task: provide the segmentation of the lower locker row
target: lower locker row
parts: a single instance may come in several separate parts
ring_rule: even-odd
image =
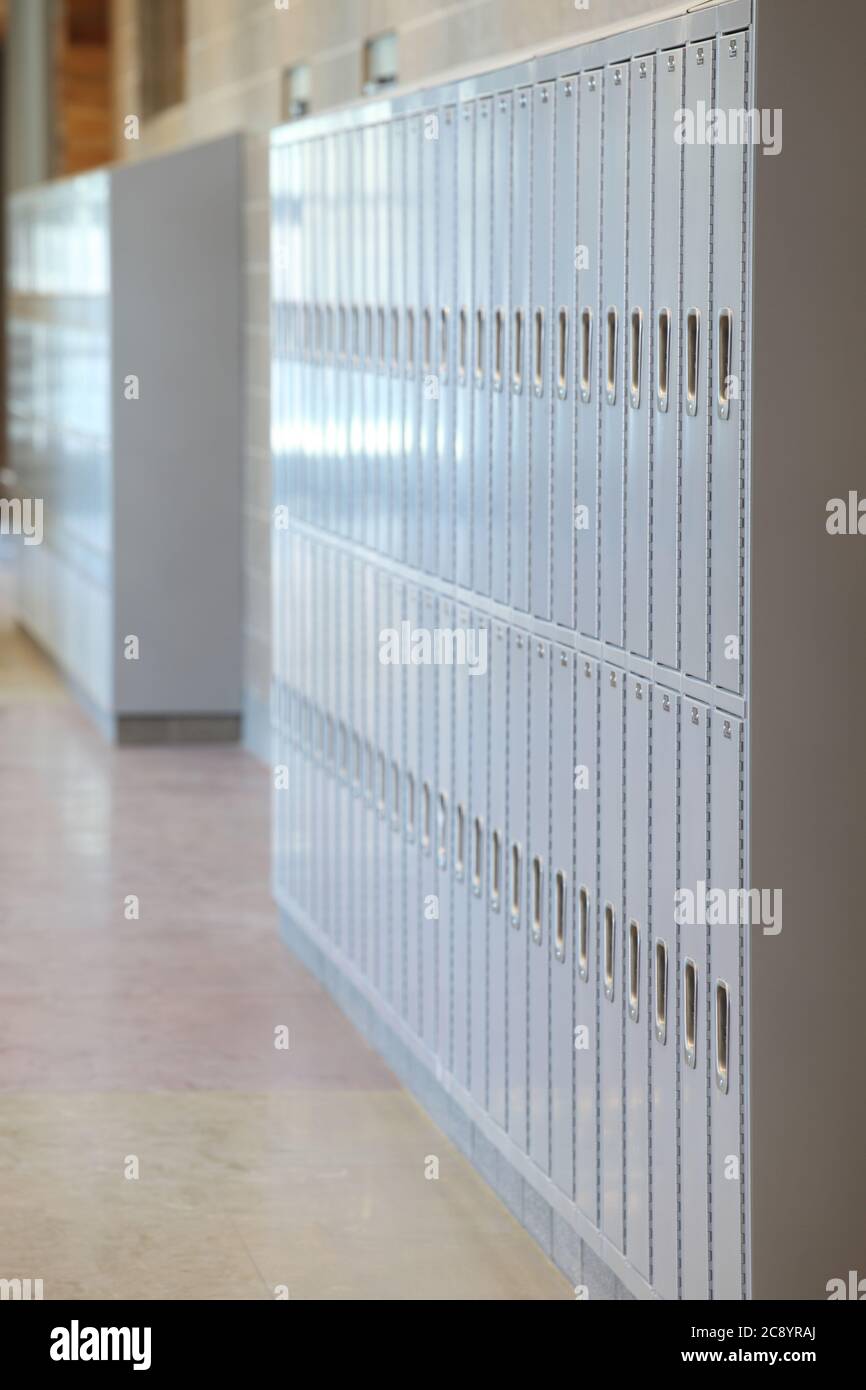
[[[545,641],[297,536],[278,561],[291,569],[292,608],[278,625],[275,707],[275,887],[280,903],[365,978],[386,1015],[399,1017],[436,1062],[664,1297],[743,1297],[742,971],[742,724],[738,719],[580,652]],[[732,911],[706,913],[708,893]]]

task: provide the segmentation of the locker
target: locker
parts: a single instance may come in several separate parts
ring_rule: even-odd
[[[339,790],[336,772],[336,739],[338,696],[338,660],[339,646],[336,639],[329,647],[327,654],[325,686],[325,719],[324,752],[326,792],[323,829],[324,871],[326,882],[325,907],[325,929],[329,937],[334,938],[342,905],[339,898],[339,862],[343,849],[343,842],[339,835]],[[330,546],[324,551],[323,608],[326,629],[337,635],[336,550]]]
[[[523,88],[514,93],[513,101],[511,235],[511,314],[510,335],[511,427],[510,442],[510,502],[508,536],[511,606],[522,611],[529,610],[529,481],[528,460],[530,445],[530,310],[531,296],[529,231],[531,215],[530,139],[531,135],[531,89]]]
[[[335,634],[338,656],[338,700],[336,712],[335,755],[339,817],[337,828],[338,851],[338,895],[339,911],[335,914],[334,934],[336,945],[341,946],[348,959],[352,957],[351,935],[354,918],[354,894],[352,881],[354,813],[353,798],[349,778],[349,734],[351,715],[353,676],[350,591],[352,562],[345,552],[339,552],[337,559],[335,607],[336,615]]]
[[[623,1249],[624,1214],[623,1209],[624,1178],[623,1163],[624,1120],[622,1105],[624,1073],[624,971],[625,933],[623,921],[623,812],[624,672],[605,663],[601,672],[600,783],[600,942],[601,968],[598,983],[600,1020],[599,1049],[601,1116],[601,1229],[617,1248]]]
[[[650,538],[649,533],[650,431],[652,415],[652,328],[651,317],[653,117],[655,77],[655,59],[653,54],[630,63],[630,134],[628,208],[628,293],[626,333],[626,365],[625,600],[625,646],[633,653],[650,656],[649,607]]]
[[[419,458],[420,548],[413,562],[419,561],[424,570],[432,574],[438,571],[437,462],[437,417],[440,380],[436,349],[436,309],[439,297],[438,282],[437,240],[439,199],[438,170],[439,140],[429,138],[431,116],[438,122],[438,113],[430,111],[424,115],[420,148],[421,165],[420,256],[420,278],[421,388]]]
[[[490,505],[491,467],[490,444],[492,315],[491,310],[491,281],[492,269],[490,255],[494,203],[492,180],[492,98],[486,97],[477,102],[475,148],[474,285],[472,378],[474,386],[472,422],[472,586],[477,594],[490,594]]]
[[[556,84],[554,210],[551,224],[558,229],[554,251],[554,286],[551,325],[553,366],[550,391],[553,437],[551,531],[552,618],[555,622],[572,630],[575,625],[575,452],[575,376],[576,272],[574,247],[577,231],[577,77],[569,76]]]
[[[299,145],[297,195],[302,225],[300,243],[302,272],[300,281],[302,292],[300,338],[301,361],[298,373],[298,446],[296,458],[296,495],[299,519],[310,520],[310,468],[309,464],[311,439],[311,372],[313,325],[313,308],[310,297],[313,280],[312,226],[311,221],[312,202],[304,194],[311,187],[313,155],[310,143]]]
[[[463,662],[450,667],[443,664],[441,690],[443,699],[454,689],[453,749],[453,798],[448,801],[451,840],[450,871],[453,879],[452,950],[451,1051],[444,1055],[457,1081],[468,1090],[470,1083],[470,1056],[472,1027],[471,1008],[475,996],[470,984],[471,878],[470,850],[471,846],[472,794],[471,775],[474,763],[471,727],[471,685],[483,677],[470,677],[468,666]],[[453,615],[456,628],[464,635],[472,624],[469,610],[449,608],[445,610]],[[451,628],[450,617],[442,628]]]
[[[716,1299],[739,1299],[745,1296],[743,1281],[743,1229],[741,1200],[744,1165],[740,1128],[742,1017],[741,953],[748,924],[736,919],[739,914],[725,913],[723,922],[709,927],[711,995],[710,1001],[712,1161],[711,1165],[712,1297]],[[712,714],[711,751],[712,801],[710,851],[710,884],[731,902],[734,891],[742,890],[742,824],[741,791],[743,731],[741,721],[717,710]]]
[[[487,892],[489,911],[488,1073],[489,1093],[489,1113],[501,1128],[506,1128],[506,1041],[508,1032],[506,1009],[506,951],[509,929],[506,886],[506,864],[508,852],[507,789],[509,742],[507,735],[508,688],[508,628],[494,621],[491,625],[489,647],[489,677],[490,689],[489,726],[490,735]]]
[[[649,1279],[650,1213],[649,1160],[649,1032],[648,949],[649,825],[650,803],[649,770],[651,762],[650,717],[651,687],[644,680],[629,676],[626,682],[626,717],[625,880],[626,888],[624,909],[625,955],[624,993],[625,1011],[625,1170],[626,1182],[625,1245],[629,1261],[645,1279]]]
[[[424,686],[423,668],[411,661],[404,669],[406,711],[406,774],[413,777],[416,790],[414,822],[407,821],[405,856],[405,936],[406,1018],[411,1028],[420,1036],[423,1030],[423,1005],[422,972],[426,958],[425,935],[429,928],[423,913],[425,879],[430,876],[427,865],[432,855],[430,827],[430,774],[428,759],[433,738],[421,736],[429,727],[428,713],[423,704]],[[409,622],[413,631],[424,625],[425,615],[421,596],[413,585],[407,583],[405,591],[405,607],[400,620]]]
[[[376,548],[378,533],[380,466],[380,439],[378,423],[382,418],[384,369],[380,361],[380,344],[384,347],[384,336],[379,333],[378,312],[381,301],[379,277],[379,263],[377,201],[377,186],[380,175],[377,166],[377,127],[369,126],[363,129],[363,175],[362,195],[364,214],[364,257],[365,273],[363,291],[362,341],[365,401],[363,420],[365,471],[365,519],[364,544],[371,549]]]
[[[406,449],[412,445],[405,425],[410,403],[411,385],[407,378],[405,333],[407,320],[406,278],[406,262],[405,119],[396,119],[389,125],[390,147],[391,195],[389,203],[390,219],[391,289],[391,343],[392,365],[391,399],[392,481],[390,500],[390,555],[399,560],[405,557],[407,458]]]
[[[405,373],[404,408],[405,539],[404,557],[409,564],[417,565],[420,552],[420,517],[419,446],[422,380],[420,367],[421,309],[420,224],[422,117],[414,113],[405,120],[405,138],[404,191],[406,304],[404,334]]]
[[[381,945],[381,925],[378,888],[383,854],[382,841],[388,830],[389,757],[388,732],[380,722],[379,642],[381,589],[379,571],[371,565],[366,565],[364,590],[366,707],[365,748],[372,751],[373,771],[372,801],[367,797],[366,905],[363,968],[370,981],[378,985]],[[367,757],[368,788],[370,772],[368,750]]]
[[[529,696],[529,638],[524,632],[512,628],[509,635],[508,726],[508,843],[506,880],[508,929],[507,934],[507,1084],[508,1098],[507,1123],[509,1136],[525,1151],[528,1144],[528,1037],[521,1021],[526,1019],[528,1002],[528,926],[526,920],[526,862],[528,843],[528,740],[527,715]]]
[[[373,749],[366,744],[366,678],[367,660],[363,586],[365,568],[359,559],[351,559],[349,596],[350,614],[351,667],[353,672],[347,754],[347,772],[351,789],[351,815],[352,819],[350,883],[354,897],[355,907],[349,918],[349,946],[353,963],[363,972],[366,958],[366,861],[368,833],[368,807],[372,799],[373,765]]]
[[[373,636],[374,685],[371,693],[374,701],[377,741],[383,755],[385,780],[384,817],[380,811],[377,829],[377,852],[375,864],[375,890],[372,896],[374,930],[373,979],[380,993],[390,999],[392,964],[392,916],[393,898],[391,887],[398,882],[396,867],[392,861],[392,848],[399,843],[402,797],[402,765],[399,738],[399,716],[396,709],[402,665],[384,663],[378,658],[383,631],[394,626],[392,580],[386,572],[378,570],[375,574],[377,616]]]
[[[405,1016],[405,953],[406,917],[404,903],[404,860],[409,834],[413,836],[417,810],[417,786],[415,761],[409,761],[405,736],[404,701],[408,667],[402,663],[398,666],[384,668],[380,675],[390,686],[391,755],[392,760],[391,809],[391,834],[389,838],[388,862],[379,893],[383,916],[387,915],[390,938],[390,962],[387,980],[387,996],[398,1015]],[[396,577],[390,584],[390,609],[389,626],[399,633],[406,610],[405,587]]]
[[[475,171],[474,159],[475,103],[466,101],[459,108],[457,127],[457,206],[461,209],[456,228],[457,280],[455,361],[455,380],[456,384],[454,462],[455,473],[456,581],[468,589],[472,583],[472,413],[474,398],[472,370],[474,329],[474,239]]]
[[[306,813],[309,824],[311,877],[309,910],[312,920],[321,931],[326,923],[324,855],[324,780],[322,774],[324,746],[324,724],[322,706],[324,644],[320,642],[311,647],[311,689],[312,733],[309,763],[309,802]],[[322,631],[322,546],[314,541],[311,545],[310,595],[311,625],[314,631]]]
[[[597,1138],[600,1131],[599,1090],[599,1014],[602,1001],[597,991],[600,965],[598,832],[599,828],[599,778],[597,733],[600,713],[600,667],[594,659],[580,655],[576,697],[576,734],[574,770],[576,830],[575,839],[576,934],[575,953],[575,1027],[576,1115],[575,1192],[579,1209],[596,1225],[599,1220],[598,1147]]]
[[[712,507],[711,511],[712,595],[711,674],[713,683],[727,690],[741,692],[743,667],[743,545],[741,516],[743,501],[742,400],[745,293],[743,266],[745,250],[746,209],[744,205],[744,146],[738,142],[719,144],[714,149],[713,301],[715,314],[712,423]],[[750,109],[746,88],[747,35],[741,35],[738,42],[718,45],[716,105],[723,111]]]
[[[335,193],[332,214],[335,221],[335,244],[333,250],[336,310],[335,339],[336,369],[334,373],[335,454],[334,505],[335,529],[340,536],[347,537],[351,529],[351,482],[348,421],[350,417],[350,385],[348,339],[352,287],[351,268],[351,203],[347,193],[347,176],[350,138],[344,131],[335,135]]]
[[[335,262],[336,256],[334,211],[335,206],[336,138],[331,133],[323,139],[320,174],[320,194],[321,250],[318,280],[322,336],[319,404],[319,425],[324,468],[320,468],[321,527],[328,532],[336,529],[335,497],[337,480],[336,429],[331,407],[336,394],[335,309]]]
[[[683,266],[682,271],[683,313],[682,438],[682,555],[681,592],[682,614],[682,660],[684,673],[704,679],[708,676],[707,630],[708,626],[708,478],[711,380],[709,366],[712,356],[713,326],[710,320],[710,224],[712,148],[708,143],[685,143],[684,148]],[[691,110],[712,108],[714,44],[692,44],[686,49],[685,107]]]
[[[548,876],[548,955],[550,959],[551,1158],[550,1173],[558,1188],[570,1197],[574,1196],[575,1017],[575,991],[578,978],[575,957],[575,896],[574,892],[575,824],[575,654],[562,646],[552,647],[551,692],[552,709],[550,774],[551,788],[550,870]]]
[[[362,544],[365,536],[366,468],[364,426],[366,404],[363,369],[363,324],[366,275],[364,240],[365,226],[362,201],[363,158],[362,131],[352,128],[348,133],[347,170],[348,178],[347,197],[351,210],[351,247],[350,254],[352,287],[347,329],[351,395],[349,421],[350,464],[352,481],[351,500],[351,540]]]
[[[486,1108],[488,1101],[487,1057],[488,1053],[488,907],[487,828],[489,823],[488,786],[490,747],[489,733],[491,679],[489,668],[490,630],[488,620],[480,613],[472,613],[471,620],[476,645],[472,655],[475,665],[468,668],[470,737],[467,759],[471,765],[469,820],[467,827],[467,876],[469,883],[469,912],[467,966],[470,983],[469,1014],[469,1076],[472,1095],[480,1106]],[[455,771],[459,755],[455,748]]]
[[[444,660],[430,667],[435,704],[434,729],[438,723],[435,782],[438,799],[436,818],[436,863],[438,870],[439,919],[437,923],[438,961],[438,1017],[436,1043],[440,1060],[453,1071],[456,1033],[454,995],[456,939],[458,928],[465,931],[465,914],[458,914],[456,884],[452,870],[455,855],[453,810],[458,798],[456,779],[467,754],[455,755],[455,747],[462,749],[464,731],[468,729],[468,711],[458,712],[456,705],[457,686],[454,666]],[[438,606],[438,625],[444,634],[453,629],[457,619],[457,610],[450,602],[440,600]]]
[[[547,913],[547,899],[550,868],[550,799],[551,777],[550,749],[551,645],[536,638],[531,643],[530,675],[529,786],[529,831],[528,835],[525,902],[529,937],[529,1030],[528,1053],[529,1085],[529,1152],[544,1173],[550,1169],[550,1061],[549,1050],[551,957],[548,942],[550,928]]]
[[[678,826],[679,696],[656,685],[652,690],[652,832],[651,841],[652,912],[648,959],[651,963],[652,1042],[651,1047],[652,1085],[652,1282],[662,1298],[678,1298],[679,1163],[678,1150],[680,1051],[678,982],[680,977],[679,934],[673,911],[678,880]]]
[[[623,644],[623,524],[623,446],[625,427],[625,352],[627,335],[624,312],[626,280],[625,242],[626,228],[626,175],[629,153],[629,63],[618,63],[606,70],[604,77],[602,229],[603,236],[601,349],[602,354],[601,427],[601,587],[602,639],[620,648]]]
[[[490,346],[491,414],[491,502],[490,525],[491,562],[491,594],[500,603],[508,603],[508,563],[509,541],[508,486],[510,410],[511,393],[509,388],[508,346],[511,317],[510,295],[511,217],[504,212],[500,191],[511,185],[512,95],[504,92],[495,100],[493,118],[493,183],[500,215],[492,217],[492,266]]]
[[[681,728],[682,800],[680,883],[680,969],[681,1051],[681,1149],[685,1157],[681,1168],[682,1298],[706,1300],[709,1296],[709,1208],[707,1135],[710,1099],[710,1058],[708,1050],[708,938],[704,897],[707,881],[708,708],[700,703],[683,699]]]
[[[599,637],[599,564],[598,497],[600,485],[599,452],[601,366],[600,361],[601,286],[599,273],[600,253],[602,122],[601,72],[587,72],[579,78],[577,299],[579,318],[575,338],[578,384],[576,432],[576,469],[577,509],[575,517],[575,540],[577,560],[577,616],[579,632],[590,637]]]
[[[455,576],[455,512],[454,432],[456,395],[454,364],[455,354],[456,252],[455,242],[456,228],[454,214],[456,191],[456,107],[448,104],[440,114],[435,129],[439,145],[438,255],[439,259],[438,286],[439,303],[438,324],[434,324],[438,356],[439,395],[437,415],[437,436],[436,453],[438,509],[438,571],[443,580],[453,580]]]
[[[443,720],[450,717],[450,710],[440,708],[438,669],[429,661],[422,666],[422,709],[421,730],[425,785],[424,829],[427,846],[422,863],[422,1012],[424,1041],[431,1050],[446,1058],[449,1037],[450,981],[451,893],[446,871],[448,866],[450,786],[442,783],[444,760],[441,755]],[[425,591],[422,595],[422,626],[431,633],[439,626],[450,626],[449,609],[445,604],[439,605],[433,595]],[[427,918],[424,910],[428,903],[435,905],[438,916]]]
[[[657,663],[677,670],[679,663],[679,586],[678,582],[680,479],[680,382],[682,299],[680,286],[683,147],[664,135],[675,127],[676,112],[684,108],[684,48],[662,54],[657,66],[654,200],[654,340],[653,431],[652,654]]]
[[[530,259],[531,263],[532,355],[530,409],[530,522],[531,610],[536,617],[549,620],[551,612],[550,447],[554,328],[551,302],[555,99],[556,84],[550,82],[537,85],[533,91],[532,141],[531,224]]]

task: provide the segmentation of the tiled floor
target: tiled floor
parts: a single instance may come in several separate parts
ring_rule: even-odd
[[[573,1296],[565,1280],[279,941],[268,887],[268,776],[251,758],[234,749],[109,749],[63,691],[37,650],[0,620],[0,1278],[43,1279],[45,1298],[353,1298],[564,1299]],[[275,1048],[275,1028],[289,1028],[289,1050]],[[425,1159],[439,1157],[439,1180],[425,1178]]]

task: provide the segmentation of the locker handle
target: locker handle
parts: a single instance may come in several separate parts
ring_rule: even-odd
[[[643,323],[643,312],[640,308],[632,309],[631,318],[631,381],[630,398],[632,408],[639,409],[641,401],[642,345]]]
[[[718,367],[718,412],[720,420],[728,420],[730,413],[731,359],[733,332],[733,312],[729,309],[722,309],[719,314]]]
[[[439,373],[443,381],[447,379],[448,363],[449,329],[449,310],[446,306],[440,309],[440,336],[439,359]]]
[[[429,783],[424,781],[422,791],[422,847],[428,853],[431,845],[431,789]]]
[[[378,363],[380,371],[384,371],[386,366],[387,358],[386,327],[386,317],[384,307],[378,307],[377,312],[378,344]]]
[[[407,306],[406,313],[406,368],[407,374],[411,376],[414,372],[415,364],[415,317],[413,308]]]
[[[697,967],[692,959],[686,959],[684,966],[683,993],[684,997],[684,1028],[683,1039],[686,1064],[692,1069],[696,1068],[697,991],[698,987]]]
[[[405,794],[406,812],[406,832],[408,837],[414,838],[416,809],[415,802],[415,780],[412,771],[406,771],[406,790]]]
[[[399,370],[400,355],[400,317],[399,312],[396,308],[391,310],[391,358],[392,370],[396,371]]]
[[[353,787],[357,790],[361,788],[362,770],[362,756],[361,741],[358,733],[353,733],[352,738],[352,781]]]
[[[483,850],[483,824],[481,818],[476,816],[473,825],[473,860],[472,883],[474,893],[480,897],[482,886]]]
[[[464,878],[465,868],[465,829],[466,813],[462,803],[456,806],[455,845],[454,866],[456,876],[460,879]]]
[[[591,398],[591,364],[592,342],[592,310],[588,307],[582,311],[581,318],[581,383],[580,394],[583,402],[589,402]]]
[[[610,307],[607,312],[607,400],[610,405],[614,405],[616,401],[617,349],[618,316],[616,307]]]
[[[485,314],[484,309],[479,307],[476,311],[475,372],[475,382],[477,387],[483,387],[484,380],[485,348]]]
[[[614,998],[614,963],[615,941],[615,914],[613,906],[607,903],[604,910],[604,995],[611,1002]]]
[[[341,721],[339,728],[339,754],[340,774],[342,778],[347,778],[348,774],[348,731],[345,723]]]
[[[492,833],[491,848],[491,890],[490,897],[491,905],[495,910],[499,910],[501,899],[501,866],[502,840],[501,833],[494,829]]]
[[[365,362],[368,367],[373,365],[373,311],[372,306],[366,305],[364,309],[364,350]]]
[[[655,1035],[661,1045],[666,1044],[667,1024],[668,966],[668,952],[666,942],[657,939],[655,953]]]
[[[303,306],[303,355],[305,360],[309,360],[311,354],[312,340],[312,312],[310,304],[305,302]]]
[[[586,887],[582,886],[579,892],[578,958],[578,969],[581,980],[587,981],[589,974],[589,896]]]
[[[335,354],[335,313],[333,305],[329,304],[326,308],[326,352],[328,360],[333,361]]]
[[[722,1093],[727,1094],[729,1081],[730,998],[727,984],[722,980],[717,981],[715,994],[716,1074],[717,1086]]]
[[[329,766],[333,766],[335,761],[335,731],[333,718],[329,713],[326,723],[326,758]]]
[[[323,315],[322,306],[317,304],[314,308],[314,359],[321,363],[323,356],[324,337],[323,328]]]
[[[440,792],[438,800],[438,837],[437,856],[440,867],[444,869],[447,864],[447,845],[448,817],[447,798],[444,793]]]
[[[423,309],[422,324],[422,370],[425,375],[429,375],[431,371],[432,355],[432,327],[431,312],[429,308]]]
[[[503,362],[504,316],[501,308],[497,308],[494,317],[494,358],[493,383],[496,390],[502,390]]]
[[[459,314],[458,353],[458,377],[461,384],[465,384],[466,378],[468,341],[468,324],[467,311],[465,307],[461,307]]]
[[[391,808],[392,818],[392,827],[394,831],[399,831],[401,822],[400,799],[401,781],[399,765],[396,760],[392,760],[391,768],[392,772],[392,804]]]
[[[639,924],[633,919],[629,927],[629,987],[628,1010],[629,1018],[633,1021],[639,1021],[639,986],[640,964],[640,939]]]
[[[700,310],[691,308],[687,317],[687,411],[690,416],[696,416],[698,406],[700,340]]]
[[[521,852],[519,844],[513,843],[511,854],[511,916],[512,924],[515,928],[519,928],[520,922],[521,887]]]
[[[377,755],[377,811],[380,816],[384,816],[386,809],[387,781],[386,772],[386,761],[384,753],[379,751]]]
[[[544,378],[543,366],[544,342],[544,311],[541,307],[535,311],[534,322],[535,329],[534,350],[534,387],[535,395],[539,397],[543,394]]]
[[[556,959],[561,962],[565,962],[566,946],[566,887],[565,876],[562,871],[558,870],[555,877],[554,930],[554,950]]]
[[[540,857],[535,855],[532,862],[532,893],[533,897],[532,926],[531,931],[533,940],[536,944],[540,944],[542,940],[542,911],[543,871]]]
[[[659,311],[657,326],[657,402],[659,412],[666,413],[668,409],[669,393],[670,342],[671,338],[671,312],[668,308]]]
[[[523,310],[519,308],[514,311],[513,371],[512,377],[513,392],[518,393],[522,391],[524,344],[524,319]]]
[[[338,354],[341,361],[345,361],[347,357],[348,342],[347,341],[347,313],[345,305],[340,304],[338,311]]]
[[[558,316],[558,394],[560,399],[566,399],[567,395],[568,338],[568,314],[566,308],[560,308]]]

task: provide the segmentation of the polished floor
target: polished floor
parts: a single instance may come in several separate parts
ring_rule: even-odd
[[[277,938],[276,917],[268,892],[268,775],[239,749],[110,749],[69,699],[40,653],[11,624],[7,600],[0,624],[0,1278],[43,1279],[45,1299],[562,1299],[574,1297],[565,1280]],[[429,1155],[439,1157],[439,1180],[424,1177]],[[289,1050],[275,1047],[275,1029],[288,1028]]]

